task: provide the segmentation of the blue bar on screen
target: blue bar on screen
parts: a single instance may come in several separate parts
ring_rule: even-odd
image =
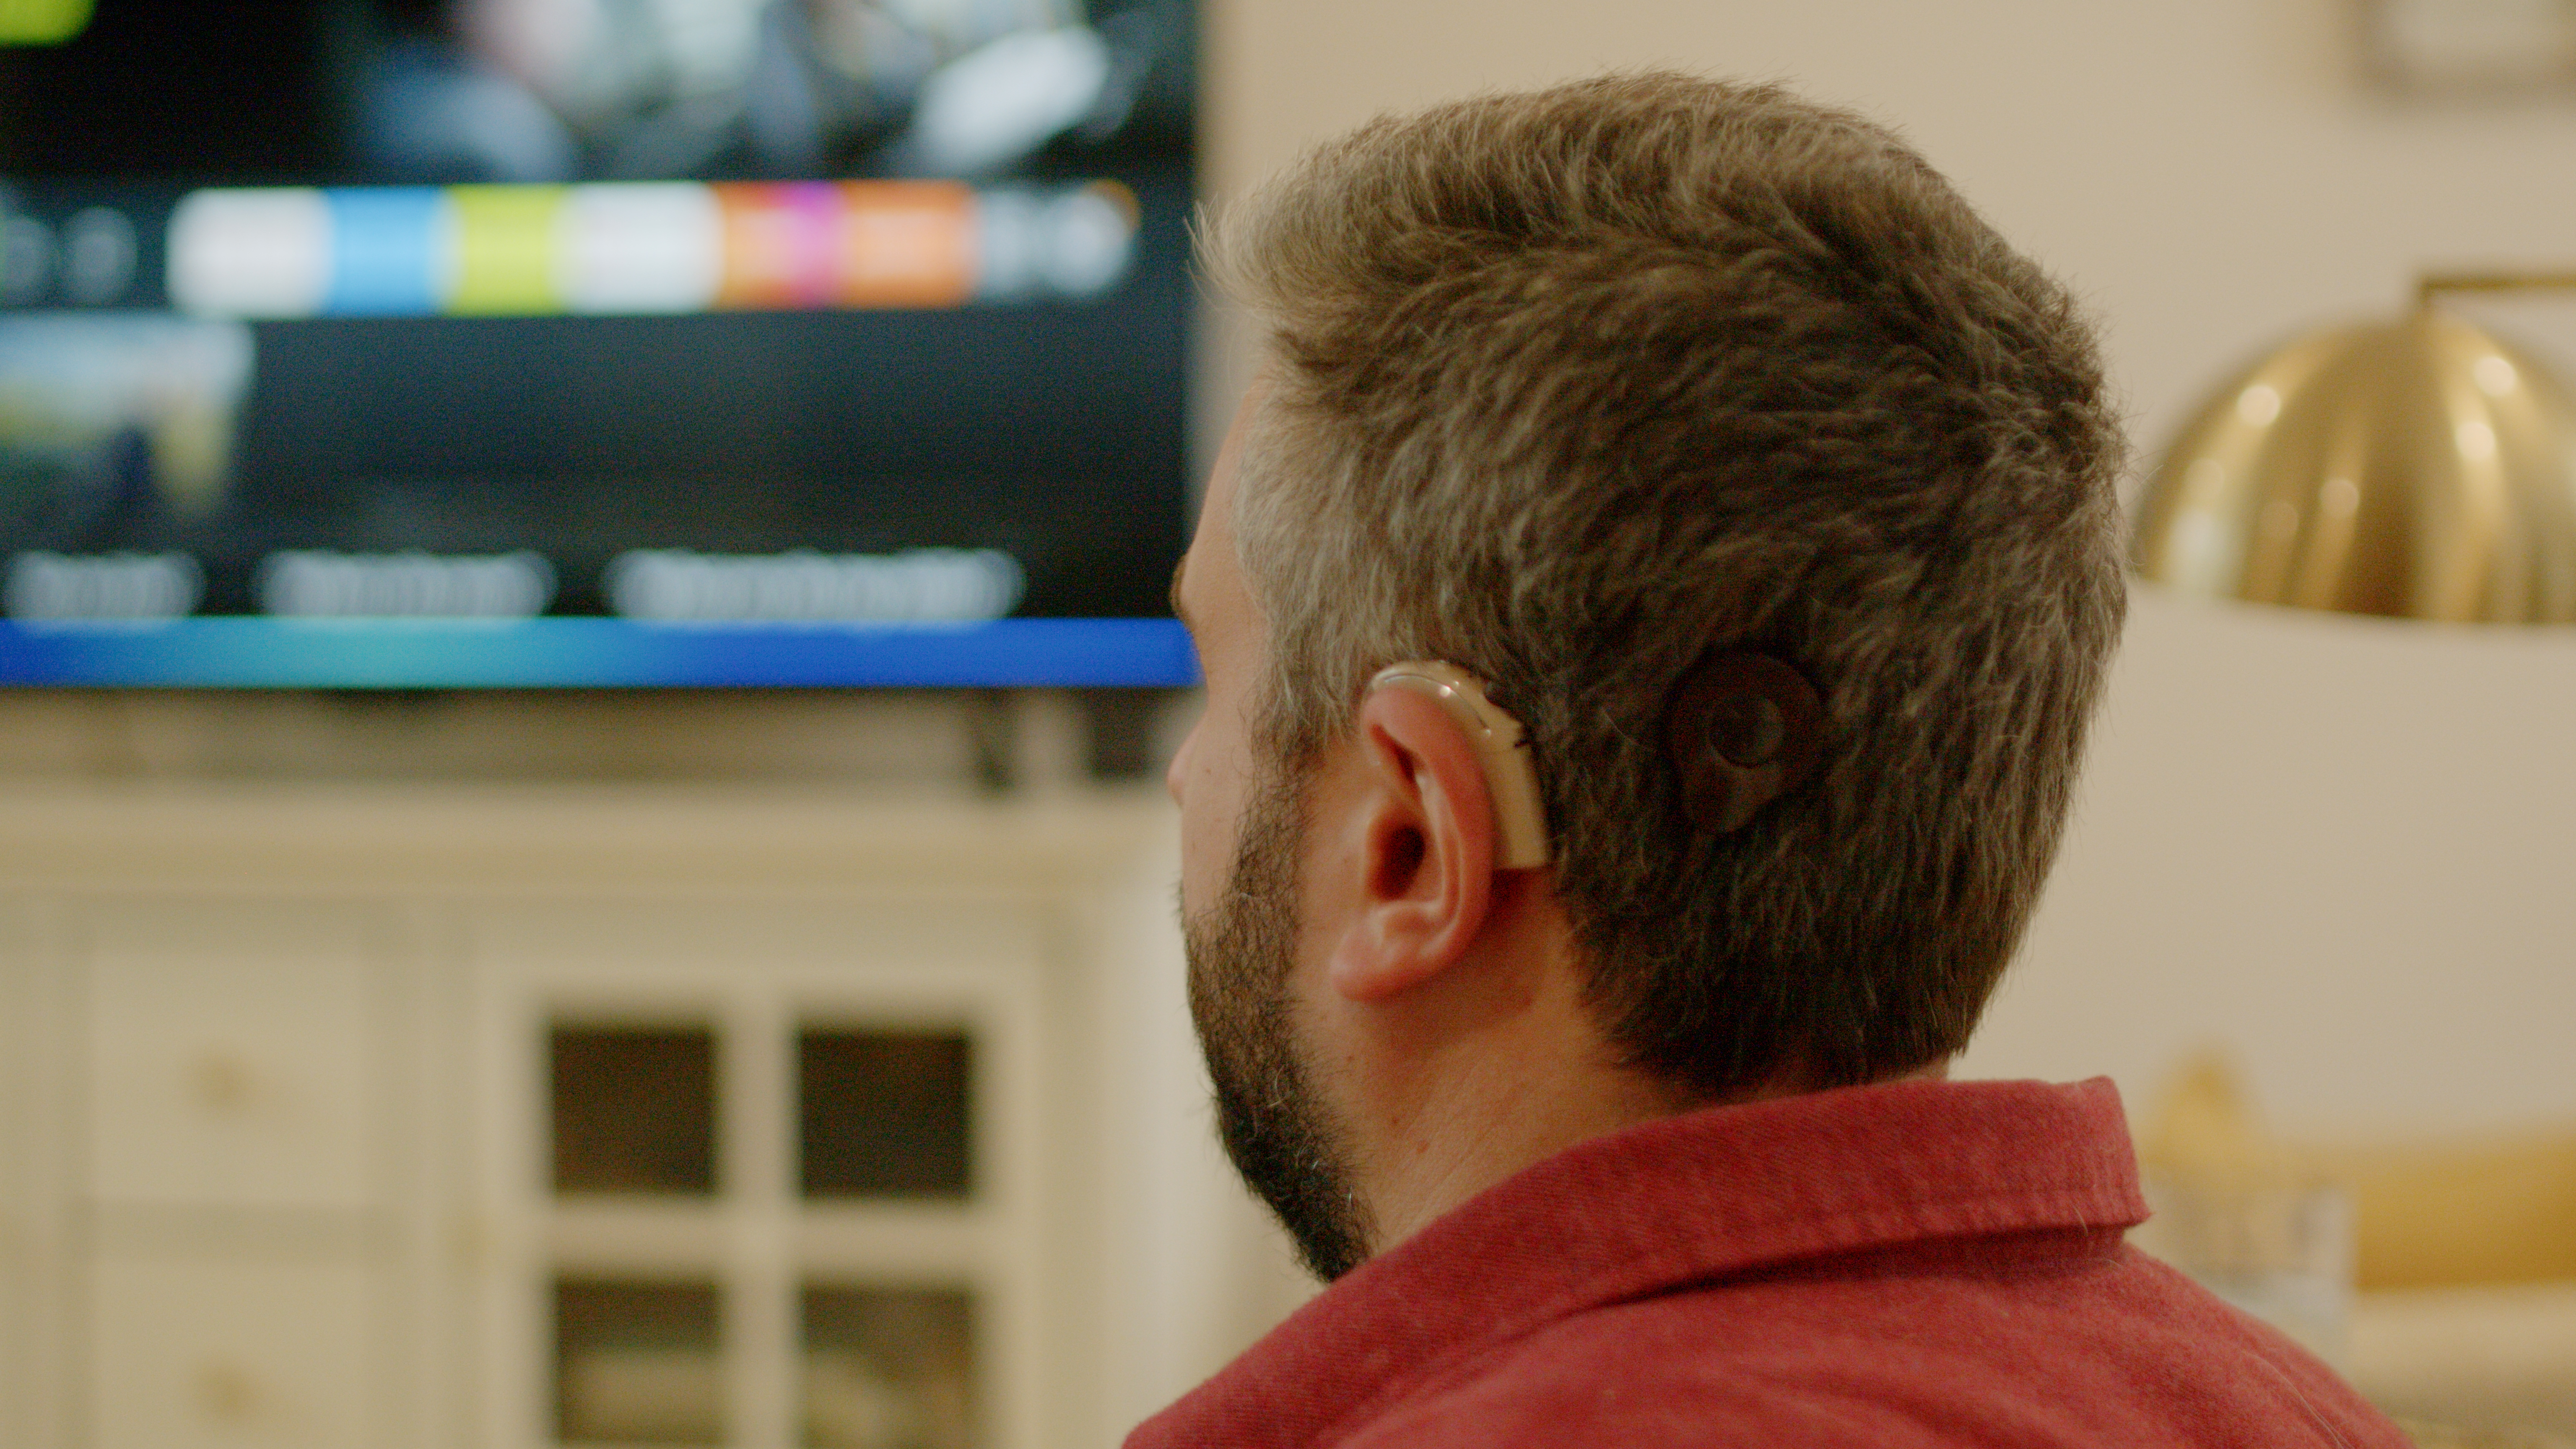
[[[0,685],[201,688],[318,688],[913,687],[921,688],[1186,687],[1199,682],[1195,656],[1184,627],[1171,619],[1013,619],[962,625],[668,625],[609,618],[552,617],[503,621],[375,619],[312,621],[254,617],[198,617],[137,625],[0,623]]]
[[[335,188],[327,193],[331,218],[331,279],[324,308],[331,313],[359,315],[426,315],[438,311],[441,192],[434,188]]]

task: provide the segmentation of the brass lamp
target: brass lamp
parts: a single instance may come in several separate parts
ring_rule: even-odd
[[[2179,434],[2140,498],[2131,560],[2140,574],[2186,593],[2344,612],[2456,622],[2576,623],[2576,398],[2531,356],[2437,303],[2443,292],[2576,287],[2572,275],[2434,275],[2422,279],[2415,311],[2399,321],[2334,327],[2301,336],[2263,358],[2214,394]]]

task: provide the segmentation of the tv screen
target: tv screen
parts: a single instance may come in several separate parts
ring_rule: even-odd
[[[8,683],[267,686],[1188,684],[1195,666],[1163,600],[1183,537],[1195,17],[1184,0],[20,0],[0,10],[0,671]]]

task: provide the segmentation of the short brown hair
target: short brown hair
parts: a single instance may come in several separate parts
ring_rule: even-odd
[[[1446,658],[1480,675],[1530,729],[1557,851],[1556,888],[1588,960],[1593,1009],[1632,1063],[1714,1098],[1790,1073],[1812,1087],[1858,1082],[1925,1065],[1960,1048],[2021,935],[2057,845],[2083,740],[2124,606],[2113,485],[2125,453],[2091,336],[2065,292],[2001,240],[1925,162],[1885,128],[1767,87],[1648,72],[1462,102],[1375,123],[1319,150],[1220,222],[1205,249],[1212,272],[1267,325],[1271,389],[1243,453],[1236,536],[1274,650],[1260,733],[1285,768],[1301,769],[1348,729],[1365,678],[1398,658]],[[1829,736],[1818,776],[1730,835],[1696,831],[1681,809],[1660,723],[1673,683],[1706,649],[1760,647],[1795,664],[1824,692]]]

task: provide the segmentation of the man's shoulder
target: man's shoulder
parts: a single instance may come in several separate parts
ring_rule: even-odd
[[[1666,1445],[1922,1446],[2316,1445],[2363,1449],[2402,1445],[2392,1427],[2310,1357],[2155,1265],[2128,1254],[2077,1280],[2013,1281],[1975,1273],[1787,1274],[1700,1286],[1578,1313],[1420,1384],[1342,1440],[1344,1449],[1427,1449],[1597,1443],[1652,1449]]]

